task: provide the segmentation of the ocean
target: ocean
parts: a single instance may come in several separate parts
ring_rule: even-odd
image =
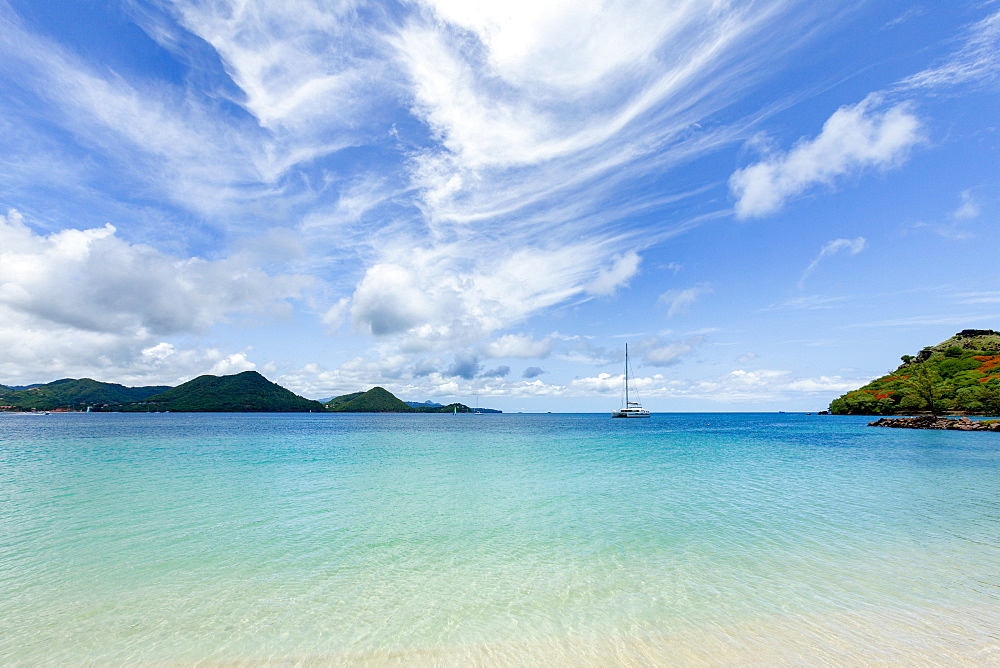
[[[611,420],[608,415],[103,414],[0,415],[0,664],[577,665],[1000,665],[1000,434],[867,428],[867,418],[787,414],[656,414],[648,420]]]

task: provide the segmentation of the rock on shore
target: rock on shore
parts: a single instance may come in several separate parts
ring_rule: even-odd
[[[966,417],[954,418],[938,417],[927,415],[925,416],[889,418],[882,418],[874,422],[869,423],[868,426],[890,427],[897,428],[961,430],[966,431],[991,431],[1000,432],[1000,421],[975,421]]]

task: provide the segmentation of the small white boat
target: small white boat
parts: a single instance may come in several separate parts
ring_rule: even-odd
[[[623,396],[623,404],[621,409],[612,412],[611,418],[647,418],[651,415],[649,411],[643,408],[638,400],[632,401],[630,397],[628,351],[626,343],[625,350],[625,366]]]

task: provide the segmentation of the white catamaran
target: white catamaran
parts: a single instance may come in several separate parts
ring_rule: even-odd
[[[612,412],[611,417],[616,418],[646,418],[650,417],[650,412],[642,407],[638,400],[633,401],[630,399],[629,386],[629,368],[627,342],[625,348],[625,366],[623,396],[623,407],[618,410]]]

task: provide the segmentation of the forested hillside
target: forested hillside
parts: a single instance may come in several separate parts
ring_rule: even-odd
[[[898,369],[834,400],[829,406],[832,414],[891,415],[927,412],[934,414],[943,413],[1000,416],[1000,333],[992,330],[964,330],[945,341],[925,348],[916,355],[903,355]]]

